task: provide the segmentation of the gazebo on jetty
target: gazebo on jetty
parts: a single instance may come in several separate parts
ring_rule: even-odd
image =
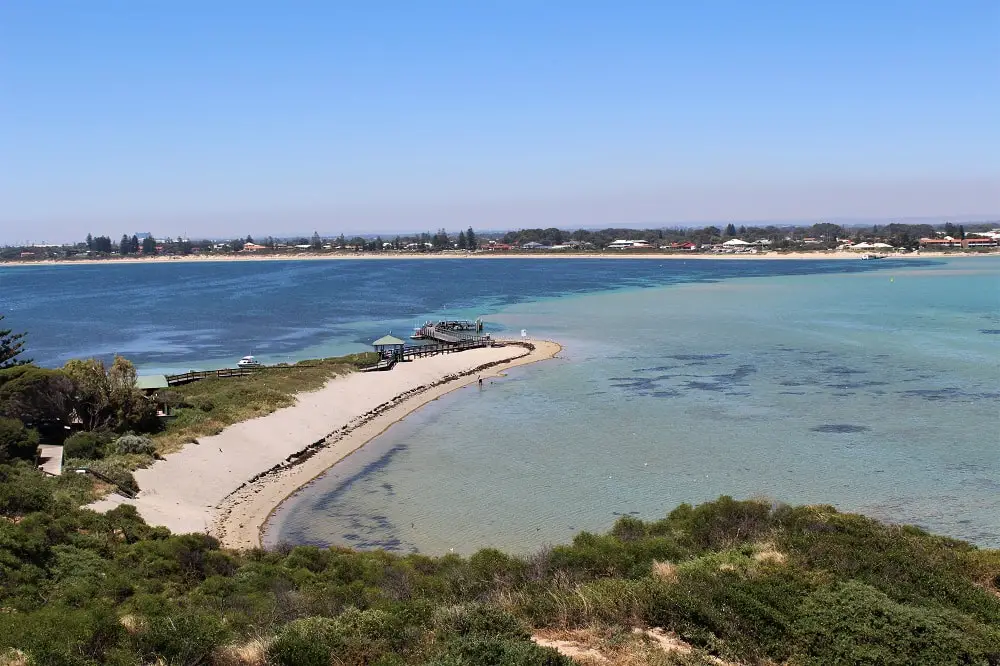
[[[375,350],[379,355],[381,359],[396,361],[401,361],[402,359],[405,342],[400,339],[389,334],[377,340],[372,343]]]

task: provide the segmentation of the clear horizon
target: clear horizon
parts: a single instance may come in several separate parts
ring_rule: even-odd
[[[0,79],[10,102],[0,127],[1,243],[75,241],[89,233],[119,237],[124,233],[218,237],[297,234],[388,234],[465,229],[652,227],[772,220],[777,224],[915,218],[964,221],[1000,219],[1000,129],[997,124],[1000,5],[988,0],[891,4],[752,5],[725,0],[698,6],[661,6],[635,2],[473,5],[437,0],[416,6],[393,1],[378,8],[303,3],[280,8],[257,2],[106,3],[96,7],[57,0],[1,7]]]

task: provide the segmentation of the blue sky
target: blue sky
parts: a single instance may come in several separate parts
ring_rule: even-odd
[[[1000,214],[1000,4],[995,0],[835,2],[501,1],[334,2],[38,1],[0,4],[0,242],[73,240],[85,235],[150,230],[159,235],[203,235],[422,231],[436,228],[693,224],[710,220],[803,220]]]

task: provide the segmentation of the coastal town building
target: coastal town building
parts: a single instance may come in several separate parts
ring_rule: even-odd
[[[1000,246],[1000,233],[995,236],[991,235],[969,236],[963,239],[958,239],[951,236],[945,236],[942,238],[921,238],[919,242],[921,247],[926,249],[973,248],[995,247]]]
[[[607,246],[607,249],[651,249],[652,247],[648,241],[642,240],[630,240],[620,239],[614,241]]]

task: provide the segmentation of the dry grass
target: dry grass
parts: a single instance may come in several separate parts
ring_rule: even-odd
[[[15,648],[9,648],[0,653],[0,666],[29,666],[30,661],[27,655],[23,652]]]
[[[561,654],[570,658],[583,666],[603,666],[609,663],[609,659],[595,646],[601,642],[601,638],[592,630],[587,629],[569,630],[539,630],[532,636],[532,640],[539,645],[552,648]]]
[[[119,618],[119,622],[128,633],[134,635],[143,631],[147,628],[147,623],[145,619],[140,616],[132,614],[125,614]]]
[[[785,554],[777,550],[773,544],[769,542],[757,544],[756,551],[753,556],[754,560],[759,563],[782,564],[786,561],[787,557]]]
[[[288,367],[264,369],[245,377],[204,379],[170,389],[171,397],[185,405],[176,409],[177,417],[169,423],[166,431],[155,436],[154,442],[160,455],[176,451],[199,437],[215,435],[230,425],[269,414],[279,409],[295,404],[295,394],[321,389],[330,379],[351,372],[372,362],[375,355],[369,353],[304,362]]]
[[[212,656],[211,662],[212,666],[266,666],[267,662],[267,642],[259,638],[243,643],[226,645],[218,648]]]
[[[594,626],[578,629],[547,629],[537,630],[531,639],[538,644],[555,649],[583,666],[730,666],[726,662],[697,650],[673,634],[657,628],[649,629],[613,627]]]
[[[676,583],[678,580],[678,573],[676,565],[667,561],[658,561],[654,560],[652,564],[652,572],[653,576],[663,582],[670,583]]]

